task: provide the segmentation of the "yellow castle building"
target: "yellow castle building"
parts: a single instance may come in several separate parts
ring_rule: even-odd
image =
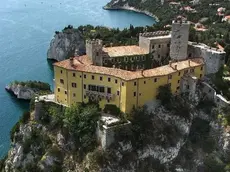
[[[184,60],[176,62],[171,62],[167,65],[156,68],[143,70],[131,71],[115,68],[94,65],[88,55],[72,58],[54,64],[55,90],[55,102],[69,106],[74,103],[81,102],[87,103],[90,101],[98,102],[102,110],[106,104],[112,104],[116,106],[126,113],[130,113],[133,108],[142,106],[148,102],[155,100],[158,93],[159,86],[169,84],[173,94],[180,92],[181,82],[182,78],[187,75],[191,75],[197,78],[200,78],[204,76],[204,63],[202,58],[196,58]]]

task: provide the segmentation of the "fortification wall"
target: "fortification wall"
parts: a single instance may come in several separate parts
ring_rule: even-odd
[[[220,68],[220,67],[224,65],[225,59],[225,55],[226,53],[222,51],[215,49],[211,48],[204,44],[198,44],[190,42],[189,41],[188,48],[188,57],[191,58],[203,57],[204,58],[205,66],[205,73],[206,75],[216,73]]]

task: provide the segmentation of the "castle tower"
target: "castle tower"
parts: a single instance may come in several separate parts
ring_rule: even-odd
[[[170,56],[172,60],[183,60],[187,58],[188,41],[189,35],[189,31],[190,25],[187,21],[183,21],[182,18],[178,18],[172,22],[172,28],[171,39],[170,52]]]
[[[86,40],[86,52],[87,56],[91,59],[94,65],[102,66],[102,50],[103,44],[102,40],[97,39],[95,40]]]

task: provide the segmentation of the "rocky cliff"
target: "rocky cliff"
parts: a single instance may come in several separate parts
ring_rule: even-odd
[[[96,147],[85,153],[76,141],[82,132],[77,131],[78,135],[74,137],[73,135],[69,134],[66,125],[71,125],[63,117],[60,112],[64,109],[48,110],[43,112],[55,112],[53,115],[64,121],[64,126],[62,122],[58,124],[51,119],[47,121],[47,114],[41,114],[41,121],[33,121],[33,113],[30,114],[29,121],[21,123],[12,133],[12,145],[7,157],[2,164],[2,168],[7,172],[30,171],[67,171],[72,172],[76,171],[105,172],[132,172],[136,171],[151,172],[202,172],[227,172],[229,159],[230,144],[230,138],[229,127],[223,124],[223,120],[221,116],[216,117],[220,112],[215,106],[209,105],[201,108],[193,107],[188,111],[182,106],[177,111],[173,110],[170,111],[162,107],[152,110],[147,113],[141,110],[136,114],[137,120],[133,122],[133,129],[134,133],[130,135],[130,131],[117,131],[116,141],[110,148],[105,151],[101,150],[100,147]],[[86,134],[88,131],[84,126],[82,131]],[[88,114],[88,109],[81,114],[83,115]],[[85,139],[84,145],[90,140]],[[79,125],[84,123],[82,118]],[[69,113],[68,118],[73,121]],[[75,127],[74,131],[79,130]],[[75,113],[71,110],[71,114]]]
[[[13,93],[18,99],[30,100],[31,99],[36,95],[34,94],[38,94],[42,92],[43,92],[47,93],[51,91],[50,88],[49,84],[37,81],[20,82],[16,81],[15,81],[6,86],[5,89],[9,92]]]
[[[50,46],[47,53],[47,57],[48,59],[52,59],[58,61],[64,60],[72,56],[74,56],[76,50],[78,51],[79,55],[85,54],[85,46],[84,39],[82,35],[77,29],[74,29],[71,27],[67,28],[66,28],[61,32],[56,32],[53,39],[51,41]]]

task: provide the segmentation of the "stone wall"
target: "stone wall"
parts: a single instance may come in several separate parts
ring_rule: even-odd
[[[222,95],[216,93],[215,89],[212,88],[209,84],[205,82],[201,82],[201,90],[203,94],[204,92],[205,97],[210,100],[214,102],[217,106],[222,107],[230,106],[230,101],[226,100]]]
[[[96,39],[98,40],[87,40],[86,43],[86,52],[87,56],[91,59],[94,65],[102,66],[103,62],[102,59],[103,61],[102,56],[103,56],[102,53],[103,44],[102,40]]]
[[[180,92],[183,93],[187,93],[189,94],[189,98],[190,100],[194,100],[195,97],[196,89],[198,78],[194,76],[189,75],[185,76],[187,75],[183,76],[180,82]]]
[[[188,57],[191,58],[203,57],[204,58],[205,66],[205,73],[206,75],[215,73],[219,70],[221,66],[223,66],[225,61],[225,57],[226,53],[223,51],[206,46],[208,45],[203,44],[199,44],[192,42],[188,42]]]

